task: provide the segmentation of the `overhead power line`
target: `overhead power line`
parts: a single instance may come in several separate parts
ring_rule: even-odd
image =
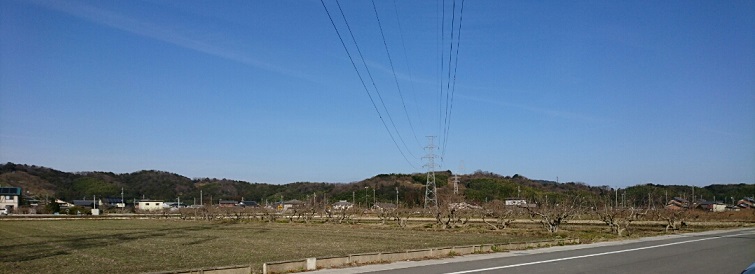
[[[379,101],[382,106],[389,121],[392,126],[395,133],[401,143],[406,147],[407,147],[405,142],[400,133],[394,121],[390,112],[386,106],[382,96],[378,88],[367,63],[351,28],[338,0],[335,1],[337,5],[354,44],[358,54],[364,66],[366,72],[378,97]],[[398,146],[393,135],[389,129],[389,133],[394,142]],[[405,159],[406,156],[399,146],[399,150]],[[410,151],[406,151],[411,155],[416,158]],[[406,162],[409,162],[408,158]]]
[[[441,1],[441,8],[439,9],[441,12],[441,20],[439,25],[440,33],[440,37],[438,49],[439,64],[440,68],[438,72],[439,86],[440,93],[438,100],[438,136],[442,138],[443,137],[442,133],[444,128],[443,121],[443,76],[445,61],[444,63],[445,57],[444,51],[445,39],[445,0]]]
[[[401,21],[401,17],[399,14],[398,8],[396,4],[396,0],[393,1],[394,11],[396,16],[397,24],[399,31],[404,58],[409,80],[413,102],[415,106],[419,106],[420,105],[417,99],[417,93],[415,88],[412,70],[409,64],[409,60],[404,36],[404,31],[402,27]],[[417,119],[419,123],[419,128],[424,128],[423,123],[421,112],[419,107],[414,107],[417,113]],[[414,136],[418,146],[422,146],[417,138],[415,130]]]
[[[416,141],[419,145],[419,141],[416,135],[416,133],[407,109],[398,79],[392,59],[385,37],[382,25],[376,5],[374,0],[371,0],[372,4],[375,15],[380,31],[381,36],[386,54],[388,58],[391,69],[396,86],[403,108],[405,114],[412,133]],[[407,152],[416,158],[411,152],[405,142],[404,145],[407,150]],[[403,142],[403,139],[400,140]]]
[[[438,68],[438,124],[437,132],[441,164],[444,159],[450,133],[459,60],[461,33],[462,29],[465,0],[462,0],[460,5],[454,0],[447,6],[444,0],[435,8],[438,18],[437,52]],[[336,24],[324,0],[320,0],[337,35],[368,97],[390,138],[404,159],[413,167],[414,166],[407,156],[416,157],[403,137],[386,103],[373,75],[364,53],[360,47],[339,0],[334,0],[343,21]],[[394,62],[394,55],[391,54],[383,23],[375,1],[371,0],[372,7],[380,35],[403,111],[411,133],[417,143],[417,147],[421,147],[417,134],[415,125],[409,111],[404,93],[406,86],[399,81]],[[393,5],[395,10],[401,41],[412,88],[414,83],[411,71],[399,13],[394,0]],[[344,24],[354,45],[348,45],[341,32]],[[413,102],[419,107],[415,93]],[[446,17],[450,17],[448,23]],[[360,60],[361,64],[357,65]]]
[[[354,61],[352,56],[347,47],[328,9],[323,0],[319,0],[324,8],[333,27],[336,32],[339,39],[355,71],[377,114],[394,144],[408,164],[414,168],[416,168],[408,159],[396,141],[380,112],[361,74]],[[363,56],[353,35],[347,21],[339,2],[336,0],[338,7],[354,42],[357,50],[364,63]],[[375,88],[379,97],[379,93],[373,79],[373,85]],[[367,68],[367,74],[371,76]]]
[[[449,110],[448,110],[446,127],[443,148],[441,155],[441,160],[445,155],[445,149],[447,145],[451,122],[451,116],[453,109],[454,96],[455,92],[456,79],[458,67],[458,60],[461,37],[461,34],[463,19],[464,4],[465,0],[461,0],[461,4],[458,29],[457,36],[455,58],[454,62],[453,83],[451,87],[450,106]]]
[[[441,160],[444,158],[448,127],[450,95],[451,71],[452,59],[453,55],[454,35],[455,15],[456,1],[454,0],[452,3],[452,12],[450,40],[447,71],[446,90],[445,94],[446,98],[445,103],[445,114],[443,118],[444,121],[443,124],[444,125],[442,135],[442,147]]]

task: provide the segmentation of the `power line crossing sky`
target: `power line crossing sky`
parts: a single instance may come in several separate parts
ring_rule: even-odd
[[[344,40],[351,40],[335,1],[68,1],[0,1],[0,161],[41,165],[66,171],[132,172],[143,169],[165,170],[192,177],[213,177],[272,183],[304,181],[351,182],[383,173],[421,173],[424,136],[434,135],[443,159],[440,169],[455,170],[463,160],[466,171],[483,170],[506,175],[520,174],[536,179],[584,182],[593,185],[624,186],[645,183],[674,184],[755,183],[755,4],[751,1],[570,1],[550,2],[477,0],[461,2],[455,1],[339,1],[364,59],[357,57],[353,40],[342,45],[322,5],[327,6]],[[343,47],[347,46],[364,78],[367,68],[375,81],[364,79],[377,104],[373,106]]]

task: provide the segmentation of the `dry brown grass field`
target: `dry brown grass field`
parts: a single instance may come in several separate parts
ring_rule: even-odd
[[[108,273],[132,273],[246,264],[260,265],[264,262],[308,257],[338,255],[378,251],[395,251],[420,248],[508,241],[515,239],[510,235],[495,233],[462,233],[455,231],[442,232],[385,228],[374,225],[340,225],[272,223],[236,223],[166,220],[78,220],[40,221],[0,221],[0,230],[4,236],[0,239],[0,272],[7,273]],[[525,239],[517,236],[516,241]]]
[[[509,228],[497,231],[474,225],[459,229],[438,229],[428,225],[416,224],[403,228],[372,223],[350,224],[284,223],[209,221],[189,221],[173,219],[140,219],[122,220],[75,219],[71,220],[0,220],[0,273],[137,273],[236,265],[250,265],[259,270],[264,262],[371,252],[384,252],[435,247],[530,241],[557,238],[577,237],[587,242],[610,240],[618,238],[602,225],[565,224],[560,232],[551,234],[534,224],[514,224]],[[662,234],[664,229],[657,225],[635,227],[632,237]],[[690,226],[681,231],[697,231],[721,226]]]

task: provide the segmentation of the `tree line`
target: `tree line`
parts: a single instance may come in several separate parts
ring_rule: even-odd
[[[89,199],[94,196],[120,198],[122,193],[127,200],[145,198],[172,201],[180,197],[183,203],[211,204],[220,200],[251,200],[260,203],[272,203],[283,200],[320,201],[327,200],[332,202],[344,200],[363,206],[370,206],[376,203],[395,203],[407,207],[423,206],[426,178],[425,173],[405,174],[380,174],[368,179],[350,183],[300,182],[285,184],[272,184],[213,178],[190,178],[177,174],[163,171],[149,170],[118,174],[110,172],[65,172],[41,166],[7,163],[0,166],[0,185],[22,187],[27,195],[40,199],[52,197],[64,200]],[[700,199],[725,202],[755,196],[755,184],[710,185],[703,187],[645,184],[619,189],[602,186],[592,186],[578,182],[561,183],[542,180],[533,180],[520,175],[506,176],[479,170],[469,174],[458,175],[458,194],[453,193],[454,174],[450,171],[435,172],[439,198],[449,200],[458,199],[475,204],[482,204],[496,200],[519,198],[530,202],[555,203],[568,197],[583,197],[587,199],[605,201],[616,206],[631,207],[661,207],[672,197],[681,197],[693,201]]]

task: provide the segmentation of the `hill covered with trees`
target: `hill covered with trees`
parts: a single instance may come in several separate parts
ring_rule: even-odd
[[[349,183],[303,182],[284,184],[253,183],[235,180],[211,178],[189,178],[178,174],[162,171],[148,170],[119,174],[108,172],[65,172],[41,166],[7,163],[0,167],[0,185],[22,187],[26,196],[39,199],[54,198],[65,200],[88,199],[95,195],[99,197],[121,197],[121,191],[127,200],[147,198],[166,200],[175,200],[179,197],[186,203],[200,203],[200,193],[205,205],[220,200],[253,200],[261,203],[295,199],[302,200],[316,199],[333,201],[342,200],[353,201],[357,203],[390,202],[410,206],[423,205],[426,177],[424,173],[408,174],[381,174],[361,181]],[[567,196],[583,196],[596,203],[616,203],[639,206],[662,206],[669,198],[678,197],[723,201],[755,196],[755,184],[711,185],[702,188],[682,185],[639,185],[617,190],[604,186],[592,186],[582,183],[570,182],[562,183],[540,180],[533,180],[520,175],[506,176],[480,170],[470,174],[458,175],[459,185],[459,196],[453,193],[454,174],[449,171],[436,172],[439,202],[460,200],[475,203],[518,197],[531,201],[557,201]]]

